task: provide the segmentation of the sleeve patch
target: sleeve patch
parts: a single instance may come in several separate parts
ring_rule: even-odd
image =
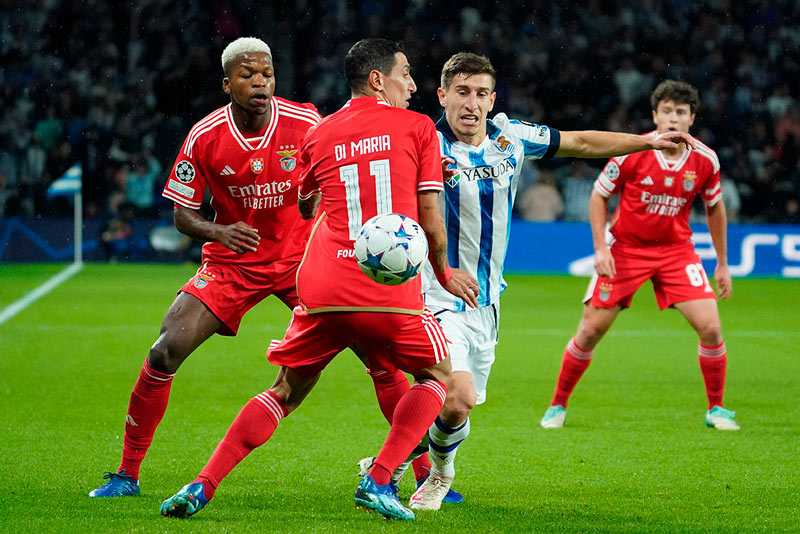
[[[174,191],[186,197],[191,199],[194,194],[195,190],[172,179],[169,179],[167,186],[170,190]]]
[[[610,161],[604,169],[604,173],[607,178],[612,181],[616,180],[620,174],[620,170],[616,162]]]
[[[187,160],[183,160],[178,162],[175,169],[175,175],[179,181],[185,184],[191,183],[195,177],[196,172],[194,167],[191,162]]]

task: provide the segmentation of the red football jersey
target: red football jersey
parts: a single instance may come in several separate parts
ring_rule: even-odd
[[[242,221],[259,230],[260,240],[257,252],[236,253],[215,242],[206,243],[203,248],[203,261],[255,264],[302,255],[310,227],[310,222],[301,220],[296,203],[300,174],[296,164],[301,143],[308,129],[319,122],[320,116],[313,104],[299,104],[274,96],[270,101],[271,117],[266,127],[259,132],[240,132],[234,121],[230,104],[218,109],[196,124],[190,131],[181,149],[162,194],[179,205],[199,210],[208,188],[218,224],[227,225]]]
[[[707,206],[712,206],[722,198],[719,161],[715,152],[695,138],[696,150],[685,150],[679,160],[673,161],[667,160],[661,151],[651,150],[612,158],[595,181],[594,191],[607,198],[619,192],[619,206],[611,221],[611,232],[618,243],[635,246],[649,246],[670,244],[687,241],[691,238],[692,232],[688,222],[692,203],[696,195],[700,193]]]
[[[302,178],[300,189],[301,199],[321,191],[321,203],[303,262],[298,270],[297,287],[301,303],[309,313],[346,310],[421,313],[424,307],[419,277],[398,286],[385,286],[369,279],[357,265],[353,245],[363,223],[379,213],[401,213],[418,221],[418,191],[443,189],[439,145],[433,122],[423,114],[391,106],[376,97],[359,97],[351,100],[340,110],[324,119],[308,133],[301,150],[300,163]]]

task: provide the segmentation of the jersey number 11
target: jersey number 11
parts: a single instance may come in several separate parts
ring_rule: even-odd
[[[358,164],[349,164],[339,168],[340,181],[344,183],[346,194],[346,201],[348,213],[348,223],[350,238],[354,241],[358,236],[363,224],[362,218],[363,214],[360,197]],[[388,213],[392,212],[390,165],[389,159],[371,160],[369,166],[370,173],[375,180],[377,215]]]

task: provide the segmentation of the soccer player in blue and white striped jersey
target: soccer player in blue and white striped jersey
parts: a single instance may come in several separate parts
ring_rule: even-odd
[[[478,308],[468,308],[465,302],[450,295],[439,285],[431,269],[427,269],[423,283],[426,305],[436,314],[450,342],[453,382],[443,409],[429,431],[429,448],[432,464],[431,475],[412,496],[409,506],[414,509],[438,509],[455,475],[453,463],[458,446],[469,434],[469,414],[474,406],[485,401],[487,383],[498,335],[499,298],[506,286],[503,276],[503,264],[508,243],[512,208],[523,163],[526,157],[538,159],[559,156],[597,158],[655,149],[673,148],[681,141],[691,143],[691,138],[684,133],[670,132],[651,138],[630,134],[596,131],[561,132],[556,129],[512,119],[501,112],[489,121],[488,116],[495,102],[495,69],[486,57],[462,52],[451,57],[443,67],[438,97],[445,114],[436,124],[443,155],[452,160],[453,176],[445,176],[445,194],[440,198],[448,232],[448,256],[452,266],[466,271],[479,281]]]

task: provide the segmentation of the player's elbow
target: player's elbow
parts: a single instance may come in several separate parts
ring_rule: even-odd
[[[185,208],[178,208],[174,210],[173,216],[173,220],[175,228],[181,233],[187,235],[191,235],[189,223],[189,219],[186,212],[185,213]]]
[[[300,213],[301,218],[305,220],[309,220],[314,218],[316,210],[318,204],[317,197],[311,197],[307,199],[298,199],[298,206]]]

